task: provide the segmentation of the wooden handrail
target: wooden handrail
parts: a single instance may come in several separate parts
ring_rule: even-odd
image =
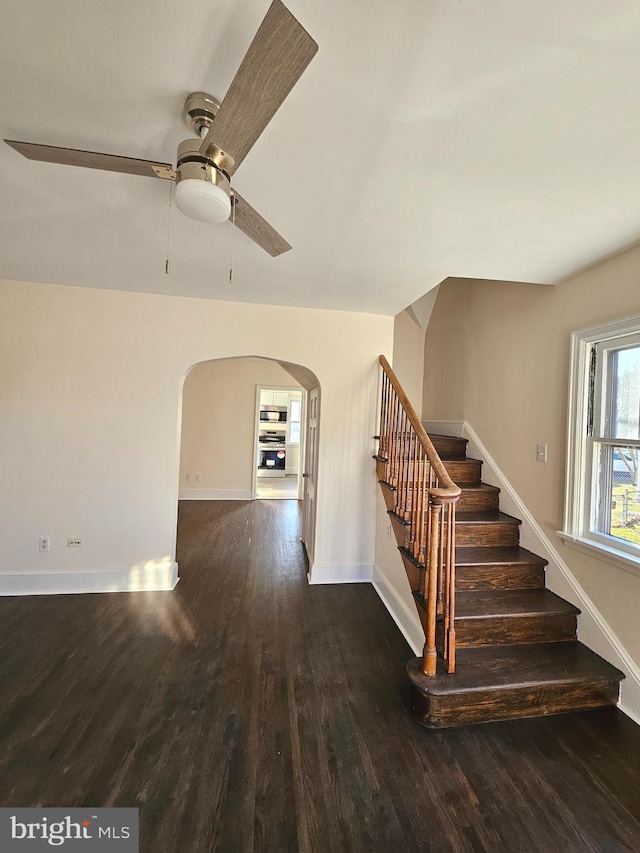
[[[383,372],[378,459],[384,466],[384,481],[394,490],[393,513],[405,532],[401,549],[422,570],[420,588],[413,591],[422,598],[426,610],[425,643],[423,654],[423,672],[428,676],[435,676],[437,668],[437,627],[442,626],[442,654],[447,663],[448,672],[455,671],[455,505],[462,491],[451,479],[412,405],[386,358],[382,354],[379,359]]]
[[[461,490],[451,479],[435,449],[419,418],[396,376],[384,355],[379,355],[379,361],[408,417],[410,423],[432,466],[439,481],[443,484],[444,488],[435,488],[429,489],[429,493],[434,497],[446,502],[457,500],[461,494]]]

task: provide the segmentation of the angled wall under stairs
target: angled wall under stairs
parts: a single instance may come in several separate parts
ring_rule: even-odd
[[[544,587],[545,560],[519,546],[519,520],[499,511],[499,489],[481,482],[482,461],[466,458],[466,439],[447,436],[429,435],[451,478],[463,489],[457,507],[456,540],[456,672],[450,675],[441,664],[435,677],[423,676],[421,657],[408,663],[414,717],[427,727],[443,727],[588,709],[617,703],[622,673],[575,639],[579,610]],[[407,523],[395,512],[395,489],[384,480],[384,461],[378,459],[378,475],[388,512],[422,623],[426,628],[426,610],[421,594],[424,568],[406,548]]]

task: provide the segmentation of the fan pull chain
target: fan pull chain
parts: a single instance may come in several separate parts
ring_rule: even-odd
[[[233,272],[234,254],[235,232],[235,210],[236,202],[235,195],[231,191],[232,207],[232,225],[231,248],[231,260],[229,274],[229,282],[233,284]]]
[[[170,180],[168,214],[167,227],[167,244],[166,251],[165,274],[170,275],[170,244],[171,222],[172,203],[174,182]]]

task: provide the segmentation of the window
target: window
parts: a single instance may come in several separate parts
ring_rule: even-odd
[[[572,337],[572,357],[566,502],[563,538],[586,545],[640,568],[640,484],[638,475],[640,444],[640,316],[628,320],[574,333]]]
[[[290,402],[289,423],[289,444],[300,444],[301,419],[301,400],[296,400],[292,399]]]

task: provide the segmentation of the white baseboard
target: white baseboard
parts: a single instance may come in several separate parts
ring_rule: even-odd
[[[15,574],[0,574],[0,596],[20,596],[144,591],[162,591],[173,590],[178,582],[178,563],[163,566],[142,567],[129,570],[112,572],[74,572]]]
[[[483,460],[483,480],[500,488],[500,509],[521,519],[521,545],[547,558],[546,584],[549,589],[569,601],[582,611],[578,619],[578,638],[600,655],[624,672],[626,677],[621,686],[620,710],[640,724],[640,669],[563,559],[553,543],[547,536],[472,427],[466,421],[461,425],[461,435],[469,440],[468,449],[469,456]]]
[[[396,591],[389,583],[386,577],[374,563],[373,572],[373,586],[398,627],[416,656],[422,656],[425,639],[424,632],[418,615],[416,611],[411,612],[404,601],[399,597]]]
[[[309,572],[309,584],[333,584],[354,583],[371,582],[373,579],[373,566],[370,564],[320,564],[314,563]]]
[[[179,500],[252,500],[252,495],[251,490],[219,490],[197,489],[179,489]]]

